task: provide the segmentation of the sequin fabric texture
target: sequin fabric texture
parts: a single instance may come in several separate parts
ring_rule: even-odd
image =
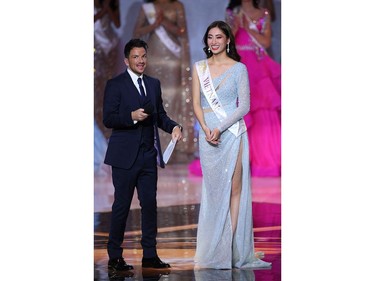
[[[249,92],[248,74],[245,64],[238,62],[229,69],[219,76],[212,79],[218,97],[227,114],[227,118],[220,122],[213,111],[209,111],[209,104],[201,91],[201,104],[205,112],[204,116],[206,124],[211,130],[217,127],[221,129],[220,144],[216,146],[206,142],[203,130],[200,130],[199,137],[200,160],[203,174],[201,203],[199,217],[195,260],[197,267],[206,268],[229,269],[234,267],[239,268],[265,267],[271,265],[255,257],[254,248],[252,222],[251,195],[249,164],[249,151],[248,138],[246,132],[237,137],[227,129],[242,118],[248,112],[250,103]],[[230,213],[231,180],[235,167],[237,157],[241,157],[242,163],[242,183],[240,205],[237,227],[235,233],[232,233],[232,225]],[[238,154],[242,145],[242,155]]]

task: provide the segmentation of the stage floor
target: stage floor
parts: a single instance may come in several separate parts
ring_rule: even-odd
[[[172,268],[167,271],[150,269],[145,271],[141,269],[142,250],[140,244],[140,208],[135,194],[128,220],[125,235],[125,243],[128,247],[124,252],[125,261],[134,266],[133,277],[126,273],[113,278],[109,279],[107,269],[108,256],[106,250],[108,235],[111,206],[113,198],[113,188],[109,169],[102,170],[101,175],[95,177],[94,188],[94,280],[100,281],[109,280],[142,280],[215,281],[219,280],[244,281],[254,280],[273,281],[281,280],[281,178],[252,178],[253,219],[256,251],[261,251],[265,253],[265,261],[272,262],[272,267],[268,269],[242,270],[237,269],[229,270],[194,270],[194,264],[193,260],[195,252],[197,227],[202,177],[190,175],[186,164],[172,164],[163,169],[159,169],[158,194],[158,233],[157,242],[158,254],[163,261],[170,263]]]

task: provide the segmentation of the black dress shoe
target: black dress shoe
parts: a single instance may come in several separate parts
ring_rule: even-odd
[[[142,258],[142,267],[145,268],[170,268],[171,266],[167,263],[162,262],[158,256],[157,256],[153,258]]]
[[[108,262],[108,270],[109,272],[118,271],[126,271],[134,269],[132,265],[128,265],[122,257],[120,258],[114,259],[110,259]]]

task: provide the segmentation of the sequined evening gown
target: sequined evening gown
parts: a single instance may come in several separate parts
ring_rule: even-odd
[[[205,122],[210,129],[217,128],[221,129],[220,144],[216,146],[206,142],[204,132],[200,128],[199,137],[199,150],[203,176],[201,201],[198,226],[197,241],[197,246],[195,258],[196,266],[202,268],[230,269],[234,267],[239,268],[266,267],[271,265],[255,257],[252,222],[252,210],[250,178],[248,137],[246,131],[237,137],[227,129],[238,121],[243,122],[243,117],[249,110],[249,94],[248,73],[245,65],[238,62],[225,72],[212,80],[218,97],[227,114],[227,118],[220,122],[216,115],[211,109],[203,93],[201,91],[201,105],[203,109]],[[230,203],[232,178],[235,168],[237,157],[241,157],[242,165],[242,184],[238,220],[236,232],[232,234],[232,228],[230,212]],[[242,155],[238,155],[242,144]]]
[[[186,30],[183,34],[177,36],[169,32],[165,29],[169,38],[181,48],[180,57],[178,57],[168,49],[162,39],[154,31],[142,36],[148,45],[147,66],[145,73],[159,79],[161,84],[163,103],[166,111],[171,118],[183,126],[183,137],[175,149],[169,162],[190,162],[197,148],[197,142],[194,138],[194,124],[195,120],[191,100],[191,83],[190,54],[184,8],[181,2],[175,1],[162,8],[163,12],[163,16],[173,23],[181,30]],[[134,36],[138,37],[137,30],[150,24],[149,23],[143,9],[141,8],[135,27]],[[159,129],[160,142],[162,150],[164,151],[171,139],[171,135]],[[157,4],[154,9],[158,9]]]

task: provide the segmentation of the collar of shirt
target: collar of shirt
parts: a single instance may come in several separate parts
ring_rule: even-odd
[[[140,76],[139,76],[133,72],[130,68],[127,68],[127,70],[132,80],[134,85],[135,85],[139,92],[140,92],[140,90],[139,85],[137,80],[139,79],[137,78],[141,78],[142,80],[142,84],[144,89],[146,93],[147,94],[145,85],[143,79],[143,74]]]

